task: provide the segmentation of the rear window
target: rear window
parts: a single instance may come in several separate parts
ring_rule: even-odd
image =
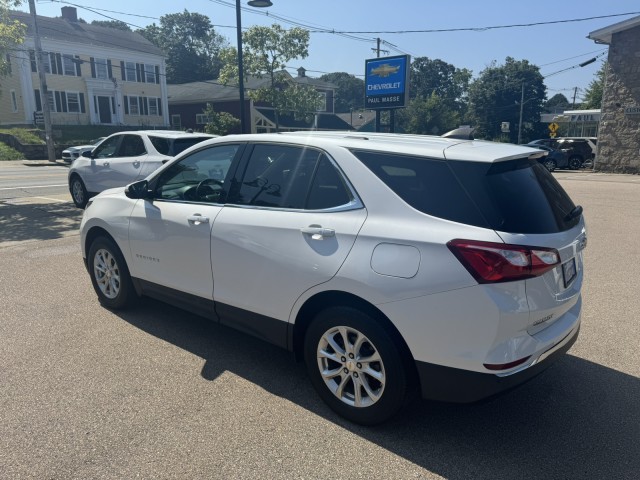
[[[564,190],[550,173],[536,161],[527,158],[494,163],[451,161],[412,156],[363,151],[352,151],[367,167],[409,205],[426,214],[452,221],[505,232],[537,234],[554,233],[572,228],[578,223],[579,217],[565,222],[565,217],[575,206]]]
[[[212,137],[195,137],[171,139],[162,137],[152,136],[148,136],[155,149],[162,155],[175,156],[190,147]]]
[[[579,223],[579,217],[566,221],[566,217],[575,207],[574,203],[553,176],[537,161],[524,158],[504,162],[490,163],[451,161],[450,166],[494,230],[514,233],[545,234],[568,230]]]
[[[173,150],[172,155],[177,155],[188,148],[201,142],[209,139],[212,137],[192,137],[188,138],[180,138],[173,140]]]

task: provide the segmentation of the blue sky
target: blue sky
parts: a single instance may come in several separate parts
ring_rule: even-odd
[[[306,59],[292,62],[293,69],[303,65],[311,76],[319,76],[324,72],[344,71],[363,76],[365,59],[375,57],[376,36],[383,40],[382,48],[394,56],[402,53],[440,59],[457,67],[471,69],[475,77],[494,60],[501,64],[507,56],[527,60],[539,66],[545,76],[574,66],[606,51],[606,46],[598,45],[586,38],[589,33],[640,14],[640,3],[636,0],[618,0],[606,2],[599,0],[538,0],[534,2],[481,0],[458,0],[454,2],[421,0],[272,0],[273,6],[267,9],[250,8],[243,0],[242,27],[279,23],[289,29],[292,25],[266,15],[277,15],[309,26],[341,32],[375,32],[475,28],[577,19],[636,12],[632,15],[536,26],[485,30],[431,33],[353,33],[348,36],[326,33],[312,33],[309,54]],[[54,1],[36,0],[38,15],[59,16],[61,7],[66,5],[77,6],[79,16],[87,21],[117,19],[141,27],[158,22],[161,15],[187,10],[207,15],[218,32],[235,45],[235,0],[108,0],[86,0]],[[549,97],[561,92],[571,100],[576,86],[578,102],[607,53],[596,62],[583,68],[578,67],[550,76],[545,80]],[[28,11],[28,4],[25,0],[22,10]]]

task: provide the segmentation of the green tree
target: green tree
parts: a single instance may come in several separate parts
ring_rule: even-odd
[[[397,115],[397,128],[407,133],[429,135],[440,135],[459,126],[460,120],[460,115],[450,107],[449,102],[445,101],[434,92],[430,96],[426,97],[420,96],[411,100],[407,108],[399,111]]]
[[[460,69],[439,59],[430,59],[426,57],[416,57],[411,64],[410,93],[411,98],[421,97],[428,100],[434,93],[440,99],[440,103],[444,103],[461,115],[465,112],[467,105],[467,95],[472,74],[469,69]]]
[[[12,54],[11,50],[23,42],[26,31],[26,25],[16,20],[11,20],[8,15],[10,9],[18,7],[23,2],[20,0],[0,0],[0,77],[9,74],[10,65],[7,61],[7,54]]]
[[[90,25],[93,25],[116,29],[124,31],[132,31],[129,25],[125,22],[118,20],[93,20]]]
[[[298,27],[287,30],[275,23],[272,27],[254,26],[243,32],[243,64],[245,76],[252,76],[269,79],[268,85],[249,92],[249,96],[255,101],[266,102],[274,108],[276,113],[276,129],[278,125],[278,114],[292,113],[298,118],[309,118],[320,106],[320,95],[310,86],[297,84],[290,80],[288,75],[284,69],[291,60],[307,58],[308,54],[309,34],[307,30]],[[221,52],[224,63],[219,79],[225,83],[238,79],[237,49],[231,47]]]
[[[562,111],[569,109],[571,104],[565,95],[558,93],[545,102],[544,108],[546,112],[553,113],[559,113]]]
[[[468,119],[476,129],[477,138],[496,139],[503,139],[505,134],[501,132],[501,122],[509,122],[511,126],[510,133],[506,134],[510,142],[516,143],[518,139],[518,125],[520,120],[521,98],[525,97],[522,106],[522,116],[521,141],[525,142],[539,136],[541,127],[540,118],[546,94],[546,88],[538,67],[525,60],[519,61],[507,56],[504,65],[498,65],[494,62],[479,74],[481,75],[469,85],[469,106]]]
[[[216,32],[208,16],[196,13],[190,13],[185,9],[183,13],[170,14],[160,17],[159,25],[153,24],[137,31],[167,54],[167,83],[183,83],[207,80],[217,78],[221,67],[220,52],[226,45],[226,40]]]
[[[240,120],[227,112],[216,112],[211,104],[207,104],[207,106],[203,113],[207,115],[208,121],[205,127],[205,132],[210,134],[221,135],[225,135],[230,133],[240,125]]]
[[[602,100],[608,62],[603,62],[599,70],[595,74],[595,78],[590,83],[585,93],[583,101],[582,108],[587,109],[597,109],[601,108]]]
[[[351,109],[356,110],[363,108],[364,100],[364,80],[358,78],[351,74],[344,72],[336,72],[325,74],[320,77],[321,80],[335,84],[337,88],[335,95],[335,113],[346,113],[351,111]]]

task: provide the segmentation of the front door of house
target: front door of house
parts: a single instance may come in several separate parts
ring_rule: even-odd
[[[111,98],[107,96],[97,96],[97,100],[99,117],[101,124],[112,124],[111,103]]]

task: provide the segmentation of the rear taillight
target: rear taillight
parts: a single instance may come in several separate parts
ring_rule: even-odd
[[[515,281],[539,276],[560,264],[560,256],[556,249],[541,247],[535,247],[480,241],[456,239],[447,243],[448,248],[479,283],[493,283]]]

